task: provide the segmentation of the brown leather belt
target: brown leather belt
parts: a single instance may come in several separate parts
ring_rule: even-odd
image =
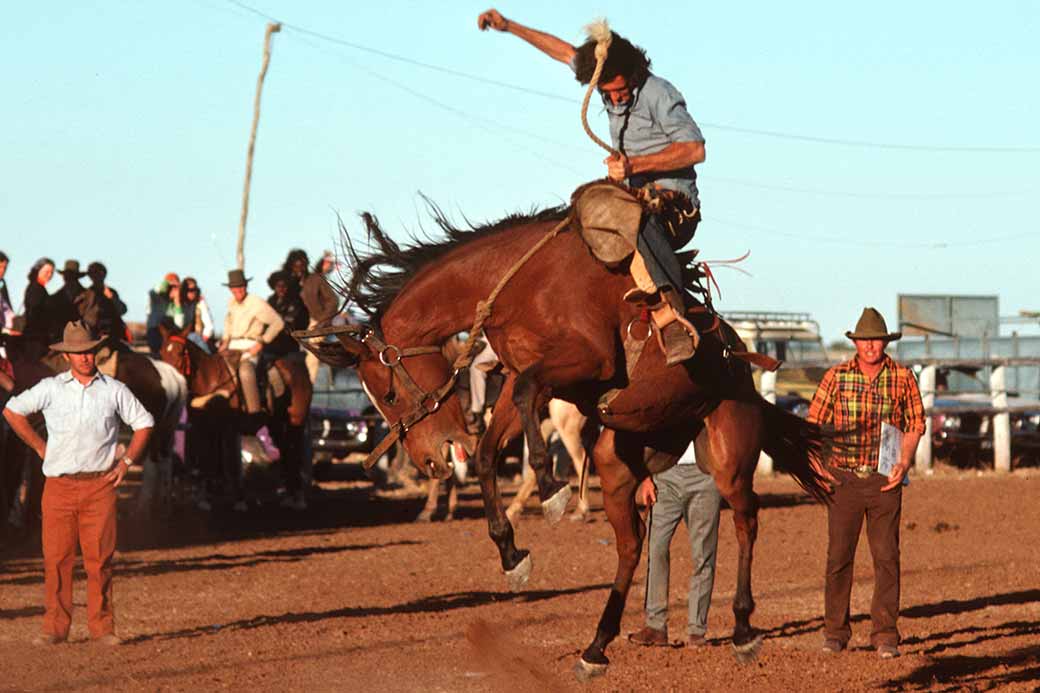
[[[77,480],[86,480],[99,478],[104,476],[109,472],[105,471],[98,471],[96,472],[86,472],[72,473],[59,475],[59,478]]]

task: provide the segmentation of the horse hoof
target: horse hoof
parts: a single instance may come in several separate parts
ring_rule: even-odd
[[[572,494],[571,490],[569,486],[563,486],[560,490],[549,499],[542,503],[543,515],[550,526],[554,526],[561,521]]]
[[[596,678],[605,675],[607,671],[608,665],[603,664],[590,663],[580,658],[573,668],[574,675],[580,683],[587,683]]]
[[[416,518],[415,522],[420,523],[428,523],[432,521],[432,512],[427,511],[423,510]]]
[[[749,664],[757,660],[763,643],[763,639],[760,634],[748,642],[740,645],[733,643],[734,656],[738,663],[744,665]]]
[[[533,563],[530,554],[528,554],[512,569],[505,572],[507,578],[510,591],[515,592],[519,592],[524,588],[528,581],[533,568]]]

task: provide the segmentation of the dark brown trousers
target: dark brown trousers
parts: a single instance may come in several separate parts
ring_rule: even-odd
[[[864,480],[850,472],[835,470],[835,475],[841,484],[834,489],[833,502],[828,509],[829,530],[825,590],[825,637],[847,643],[851,637],[850,618],[850,599],[853,580],[855,553],[864,519],[866,518],[867,536],[874,567],[874,588],[871,609],[872,628],[871,643],[874,647],[881,645],[898,645],[900,638],[897,626],[900,592],[899,528],[901,513],[902,486],[884,493],[879,490],[888,480],[877,473]]]
[[[73,574],[77,545],[82,550],[84,568],[87,578],[87,612],[88,628],[92,639],[114,632],[112,593],[112,560],[116,545],[116,492],[111,482],[101,477],[81,480],[62,477],[51,477],[46,480],[42,504],[42,539],[45,575],[44,585],[45,597],[44,634],[67,638],[71,624],[73,605]]]

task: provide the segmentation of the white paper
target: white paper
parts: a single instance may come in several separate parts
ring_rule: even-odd
[[[899,462],[904,433],[900,429],[882,421],[877,472],[886,477],[890,475],[893,469]]]

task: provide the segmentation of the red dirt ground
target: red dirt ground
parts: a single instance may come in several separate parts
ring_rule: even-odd
[[[476,486],[464,489],[460,520],[422,525],[405,523],[421,508],[422,500],[373,496],[364,482],[327,484],[304,515],[266,505],[245,515],[185,509],[161,524],[122,520],[115,587],[118,630],[129,642],[109,649],[87,641],[84,608],[77,609],[70,643],[41,649],[28,643],[40,627],[42,572],[37,539],[0,553],[0,690],[369,690],[373,691],[638,690],[1036,690],[1040,677],[1040,602],[1035,531],[1040,524],[1040,473],[1029,469],[1002,476],[946,470],[928,478],[915,478],[904,497],[902,540],[902,658],[881,662],[867,646],[872,575],[865,539],[861,540],[853,597],[854,633],[851,651],[836,656],[821,653],[822,572],[826,545],[824,509],[806,502],[786,478],[761,479],[757,485],[764,502],[754,572],[757,609],[752,621],[766,636],[759,660],[747,666],[736,665],[728,640],[737,550],[728,511],[724,511],[715,593],[709,626],[710,648],[640,649],[619,638],[607,652],[613,663],[606,677],[581,687],[569,672],[580,651],[591,639],[615,568],[613,537],[593,493],[596,522],[587,525],[565,521],[551,529],[531,508],[519,527],[519,544],[532,550],[536,569],[525,593],[508,593],[482,518]],[[685,633],[685,588],[690,562],[682,529],[673,544],[671,633]],[[625,633],[640,627],[644,574],[641,569],[622,625]],[[82,575],[77,583],[77,605],[85,602]]]

